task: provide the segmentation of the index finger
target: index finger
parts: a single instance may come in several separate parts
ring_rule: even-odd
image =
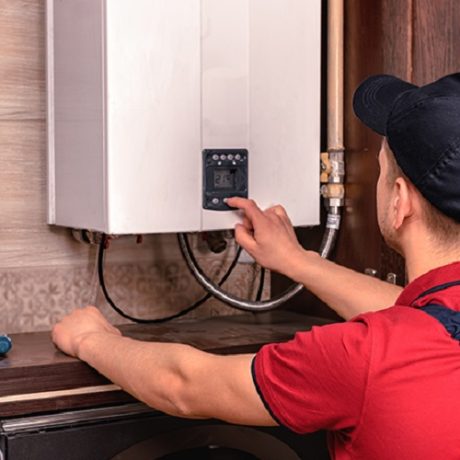
[[[226,200],[226,203],[230,206],[244,211],[245,215],[252,221],[255,221],[265,216],[264,215],[263,211],[259,208],[254,200],[240,197],[231,197]]]

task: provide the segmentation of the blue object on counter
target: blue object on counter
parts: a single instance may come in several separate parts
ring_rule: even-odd
[[[12,342],[10,338],[6,335],[0,335],[0,355],[6,354],[7,353],[11,350],[12,346]]]

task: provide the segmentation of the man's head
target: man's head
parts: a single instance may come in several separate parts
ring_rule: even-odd
[[[447,248],[458,241],[460,216],[460,74],[453,74],[424,87],[418,87],[394,77],[385,75],[372,77],[361,84],[354,96],[354,106],[357,116],[369,127],[385,137],[379,157],[381,172],[377,189],[379,225],[385,238],[391,246],[401,252],[400,232],[406,223],[417,221],[427,229],[434,243]]]
[[[407,177],[397,163],[394,155],[390,148],[386,139],[384,138],[379,154],[380,173],[377,188],[377,206],[379,226],[383,236],[388,245],[399,252],[403,252],[400,239],[400,231],[403,225],[415,221],[424,226],[428,232],[433,246],[441,247],[448,249],[458,247],[460,239],[460,223],[445,215],[427,201]]]

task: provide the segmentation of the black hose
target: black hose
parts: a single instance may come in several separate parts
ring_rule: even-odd
[[[191,312],[199,307],[209,299],[212,295],[208,293],[188,307],[170,316],[161,318],[149,319],[137,318],[125,313],[122,309],[117,306],[110,296],[105,284],[104,273],[104,257],[107,240],[105,233],[102,237],[99,248],[98,257],[98,273],[100,285],[105,298],[109,305],[121,316],[136,323],[143,324],[157,324],[167,322],[185,315]],[[236,266],[241,252],[241,247],[238,247],[235,257],[224,275],[217,285],[222,286],[231,274]]]

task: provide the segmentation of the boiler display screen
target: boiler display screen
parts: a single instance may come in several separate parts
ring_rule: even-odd
[[[215,169],[214,172],[214,179],[213,181],[215,189],[231,189],[235,188],[235,181],[236,169]]]

